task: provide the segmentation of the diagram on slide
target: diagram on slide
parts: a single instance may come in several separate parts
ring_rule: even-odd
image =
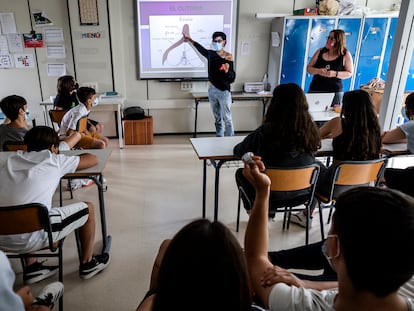
[[[183,40],[183,32],[191,36],[193,40],[197,41],[206,48],[210,48],[211,38],[212,33],[216,31],[221,31],[223,27],[223,15],[210,16],[200,15],[187,15],[183,16],[149,16],[150,28],[150,50],[152,51],[151,60],[151,68],[185,68],[189,67],[196,68],[205,68],[207,64],[205,58],[199,54],[191,44]]]

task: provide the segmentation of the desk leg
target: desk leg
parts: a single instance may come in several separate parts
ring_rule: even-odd
[[[206,171],[207,164],[207,160],[203,160],[203,192],[202,197],[203,195],[202,210],[202,217],[205,218],[206,216],[206,177],[207,169]]]
[[[101,226],[102,236],[103,246],[102,253],[109,253],[111,245],[111,236],[107,235],[106,220],[105,209],[104,200],[103,181],[103,177],[101,173],[99,176],[100,177],[94,176],[89,177],[94,180],[95,184],[97,185],[99,197],[99,205],[101,221]]]
[[[119,143],[119,148],[122,149],[124,148],[123,136],[122,125],[121,115],[120,106],[121,105],[117,104],[117,112],[116,110],[117,118],[117,128]]]
[[[226,162],[226,160],[222,160],[214,161],[216,160],[211,160],[211,162],[215,169],[215,185],[214,204],[214,221],[217,221],[218,219],[218,207],[219,201],[218,203],[219,197],[219,181],[220,169],[222,165]]]
[[[51,120],[49,120],[50,118],[48,116],[48,112],[47,105],[45,105],[43,107],[43,111],[45,124],[46,126],[50,126],[52,125],[48,122]]]
[[[195,99],[195,116],[194,127],[194,131],[193,136],[194,138],[197,137],[197,126],[198,110],[199,100],[197,99]]]

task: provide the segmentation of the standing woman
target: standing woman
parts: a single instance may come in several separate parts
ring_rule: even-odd
[[[327,38],[325,47],[318,49],[307,66],[307,72],[314,75],[311,82],[308,92],[311,93],[336,93],[331,106],[342,105],[343,89],[343,85],[342,80],[350,78],[352,76],[354,68],[352,58],[350,53],[346,47],[346,39],[344,31],[339,29],[335,30],[332,30]]]
[[[267,167],[293,167],[311,164],[315,163],[315,154],[320,144],[319,131],[308,110],[308,104],[303,90],[297,85],[293,83],[281,84],[274,89],[272,99],[267,111],[263,124],[245,138],[242,142],[235,146],[233,152],[236,157],[241,158],[247,152],[253,152],[255,155],[260,156]],[[253,205],[255,197],[255,189],[246,178],[243,174],[243,169],[239,168],[236,172],[236,181],[238,188],[242,186],[248,199],[242,196],[244,208],[249,213]],[[274,217],[275,211],[270,211],[269,217]]]

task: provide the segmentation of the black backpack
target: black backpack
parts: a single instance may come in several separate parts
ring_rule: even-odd
[[[128,107],[123,110],[123,119],[126,120],[140,120],[145,118],[145,113],[144,109],[138,106],[131,106],[133,107]]]

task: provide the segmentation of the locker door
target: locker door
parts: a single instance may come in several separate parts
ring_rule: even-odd
[[[374,17],[370,18],[365,18],[362,36],[361,45],[356,74],[354,88],[359,88],[359,86],[366,83],[373,78],[378,77],[379,64],[381,59],[383,44],[385,37],[385,35],[388,18],[377,18]]]
[[[285,31],[284,42],[280,83],[295,83],[301,86],[302,84],[302,79],[305,57],[305,53],[308,30],[308,19],[291,19],[287,18],[285,22]]]
[[[355,63],[359,35],[361,23],[362,22],[361,18],[339,18],[337,29],[341,29],[345,32],[346,40],[346,45],[348,50],[351,54],[353,62]],[[352,89],[352,76],[351,78],[343,80],[343,86],[344,92],[348,91]]]
[[[382,65],[380,78],[386,81],[386,77],[388,69],[390,58],[392,47],[394,40],[394,36],[397,24],[398,19],[396,18],[391,18],[389,31],[388,32],[387,38],[386,49],[384,55],[383,63]]]
[[[405,91],[408,91],[413,92],[414,90],[414,50],[413,53],[411,57],[411,61],[410,66],[408,72],[408,76],[405,88]]]
[[[335,25],[335,19],[333,18],[325,19],[327,18],[314,18],[312,20],[308,52],[308,56],[307,61],[305,65],[305,69],[306,71],[306,66],[310,61],[315,52],[320,48],[324,47],[326,43],[326,39],[330,32],[330,31],[334,29]],[[304,89],[306,93],[309,88],[309,86],[312,79],[313,75],[306,73],[305,78],[305,84]]]

